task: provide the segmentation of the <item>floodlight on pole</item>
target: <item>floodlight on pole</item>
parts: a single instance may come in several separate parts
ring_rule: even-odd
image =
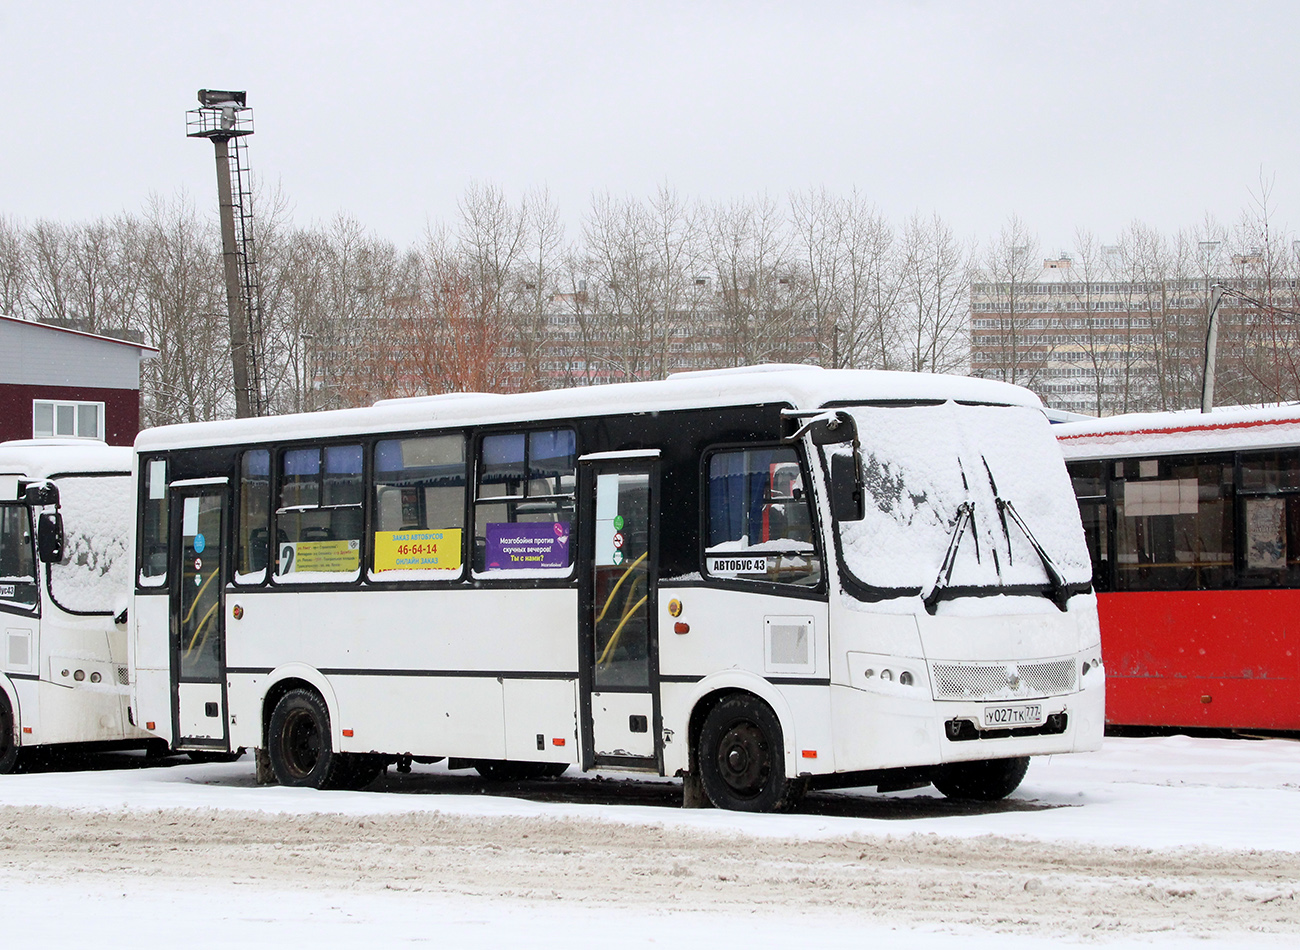
[[[197,94],[200,108],[187,112],[187,137],[211,139],[215,151],[223,253],[223,265],[227,297],[236,416],[242,418],[262,414],[260,296],[253,252],[251,187],[245,181],[247,170],[240,158],[242,137],[253,134],[252,112],[247,106],[246,91],[200,89]]]

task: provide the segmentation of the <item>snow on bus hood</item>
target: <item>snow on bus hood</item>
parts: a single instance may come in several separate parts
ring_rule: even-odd
[[[1009,503],[1055,564],[1067,585],[1089,583],[1091,570],[1075,499],[1059,449],[1041,412],[1026,407],[964,405],[950,402],[933,405],[855,407],[848,410],[857,422],[866,494],[864,519],[840,524],[846,568],[862,583],[878,588],[919,590],[923,596],[934,588],[954,535],[960,535],[950,577],[940,586],[993,588],[1048,583],[1047,572],[1037,552],[1009,512],[999,512],[996,496]],[[956,532],[964,502],[971,504],[969,523]],[[847,447],[828,447],[828,451],[846,451]]]

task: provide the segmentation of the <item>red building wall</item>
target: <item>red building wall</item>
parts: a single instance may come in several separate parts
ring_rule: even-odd
[[[140,403],[139,390],[0,384],[0,441],[33,438],[33,401],[39,399],[87,402],[103,402],[105,406],[106,442],[113,445],[131,445],[139,431]]]

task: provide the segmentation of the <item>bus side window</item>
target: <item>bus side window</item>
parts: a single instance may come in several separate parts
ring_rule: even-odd
[[[162,587],[166,585],[168,565],[167,463],[165,458],[141,459],[141,477],[144,483],[142,494],[142,519],[139,549],[139,584],[146,587]]]
[[[33,551],[33,543],[30,510],[23,504],[0,505],[0,606],[11,605],[26,609],[34,607],[37,601],[36,566]]]
[[[1242,587],[1300,587],[1300,454],[1293,448],[1263,453],[1253,453],[1241,457],[1241,517],[1242,555],[1240,582]]]
[[[245,452],[242,458],[239,490],[238,543],[235,583],[243,585],[259,584],[265,579],[269,556],[270,462],[270,452],[264,448]]]
[[[708,458],[708,532],[705,563],[706,573],[714,577],[817,586],[821,577],[821,565],[814,541],[810,505],[799,457],[792,447],[716,451]]]
[[[424,577],[458,577],[462,564],[462,542],[466,485],[465,447],[462,435],[383,440],[376,443],[374,453],[373,563],[371,569],[372,579],[412,579],[404,572],[417,571]]]
[[[572,564],[571,528],[573,524],[576,477],[576,436],[572,429],[487,434],[480,442],[475,504],[474,570],[479,571],[516,570],[550,570],[567,574]]]
[[[362,447],[358,445],[329,445],[320,447],[286,450],[281,457],[280,502],[276,512],[276,577],[280,579],[316,582],[346,582],[359,578],[362,525]]]

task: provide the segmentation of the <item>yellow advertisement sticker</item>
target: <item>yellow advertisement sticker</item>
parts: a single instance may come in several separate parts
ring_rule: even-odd
[[[462,529],[442,529],[438,530],[410,530],[383,532],[375,532],[374,570],[378,572],[392,570],[454,570],[460,568],[462,561]]]

